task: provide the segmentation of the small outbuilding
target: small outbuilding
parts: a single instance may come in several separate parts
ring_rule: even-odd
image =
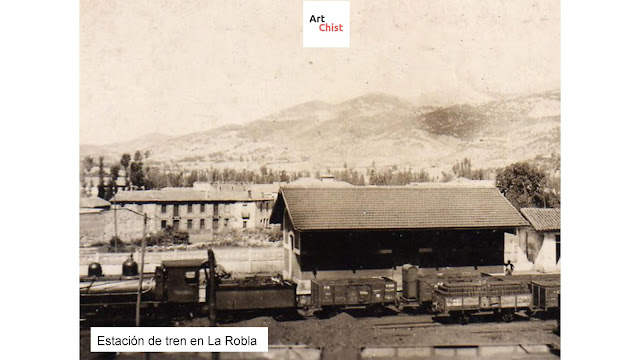
[[[519,229],[516,237],[514,237],[511,245],[505,245],[512,248],[511,255],[511,260],[517,268],[524,270],[532,270],[542,272],[560,272],[560,255],[561,215],[561,210],[557,208],[521,208],[521,213],[528,221],[530,225]]]

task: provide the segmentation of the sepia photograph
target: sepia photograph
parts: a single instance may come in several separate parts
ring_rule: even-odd
[[[79,310],[79,359],[559,359],[561,350],[561,141],[560,0],[246,1],[194,0],[79,0]],[[268,328],[268,351],[95,351],[94,336],[102,328],[213,328],[217,331]],[[230,346],[249,346],[262,340],[246,335],[223,340]],[[340,36],[340,46],[329,45]]]

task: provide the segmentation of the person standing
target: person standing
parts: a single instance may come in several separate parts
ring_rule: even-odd
[[[511,260],[508,260],[506,264],[504,264],[505,266],[505,275],[508,276],[512,275],[513,274],[514,266],[511,262]]]

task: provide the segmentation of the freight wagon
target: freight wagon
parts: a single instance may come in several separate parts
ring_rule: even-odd
[[[534,311],[542,311],[550,313],[558,312],[559,308],[560,280],[536,280],[530,282],[529,286],[532,293],[532,298]]]
[[[444,283],[436,288],[433,296],[432,307],[433,312],[437,314],[450,315],[456,318],[462,323],[467,323],[469,319],[469,314],[488,311],[500,314],[505,321],[512,321],[514,312],[521,310],[531,310],[532,304],[532,295],[525,284],[517,281],[506,281],[490,277],[488,280],[452,282]]]
[[[350,307],[365,307],[377,310],[381,310],[385,306],[395,304],[397,299],[397,290],[395,281],[385,277],[372,278],[356,278],[332,280],[313,280],[311,284],[311,305],[318,310],[332,310]]]

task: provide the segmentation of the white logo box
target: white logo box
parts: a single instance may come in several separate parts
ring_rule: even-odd
[[[303,47],[308,48],[350,48],[350,1],[303,1]]]

